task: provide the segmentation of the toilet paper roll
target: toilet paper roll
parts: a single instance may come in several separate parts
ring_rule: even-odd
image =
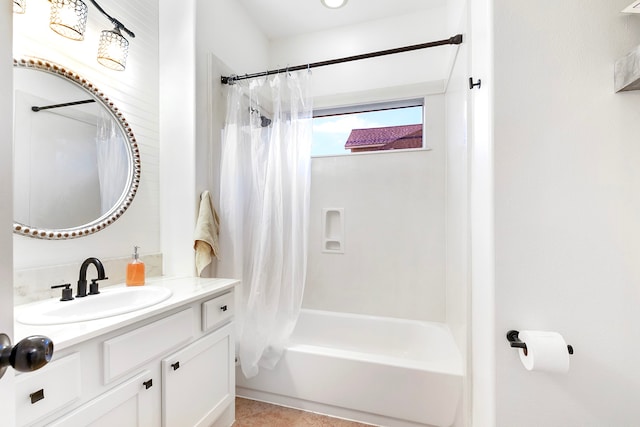
[[[527,354],[525,355],[524,349],[519,349],[520,359],[525,368],[530,371],[536,371],[560,373],[566,373],[569,369],[569,356],[567,344],[562,336],[558,332],[544,331],[519,331],[519,339],[525,343],[527,347]]]

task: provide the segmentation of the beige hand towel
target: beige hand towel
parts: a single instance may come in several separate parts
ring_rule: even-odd
[[[204,268],[211,263],[213,257],[218,257],[219,253],[218,234],[219,236],[219,217],[213,205],[209,191],[204,191],[201,195],[199,210],[196,226],[194,240],[194,249],[196,252],[195,260],[198,277]]]

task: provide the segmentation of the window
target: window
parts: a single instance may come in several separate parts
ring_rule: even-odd
[[[312,156],[338,155],[367,152],[423,148],[423,99],[418,99],[341,108],[329,109],[314,111]]]

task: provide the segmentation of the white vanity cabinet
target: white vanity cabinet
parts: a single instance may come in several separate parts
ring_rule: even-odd
[[[162,313],[66,348],[55,354],[52,362],[40,371],[18,376],[17,384],[18,396],[17,418],[20,426],[36,426],[77,427],[94,426],[180,427],[199,426],[230,427],[235,418],[235,352],[233,316],[234,291],[232,287],[176,307]]]

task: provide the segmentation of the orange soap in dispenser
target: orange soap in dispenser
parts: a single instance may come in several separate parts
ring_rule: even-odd
[[[134,246],[134,252],[132,255],[132,260],[128,263],[126,273],[126,286],[140,286],[145,284],[145,266],[143,262],[139,260],[138,246]]]

